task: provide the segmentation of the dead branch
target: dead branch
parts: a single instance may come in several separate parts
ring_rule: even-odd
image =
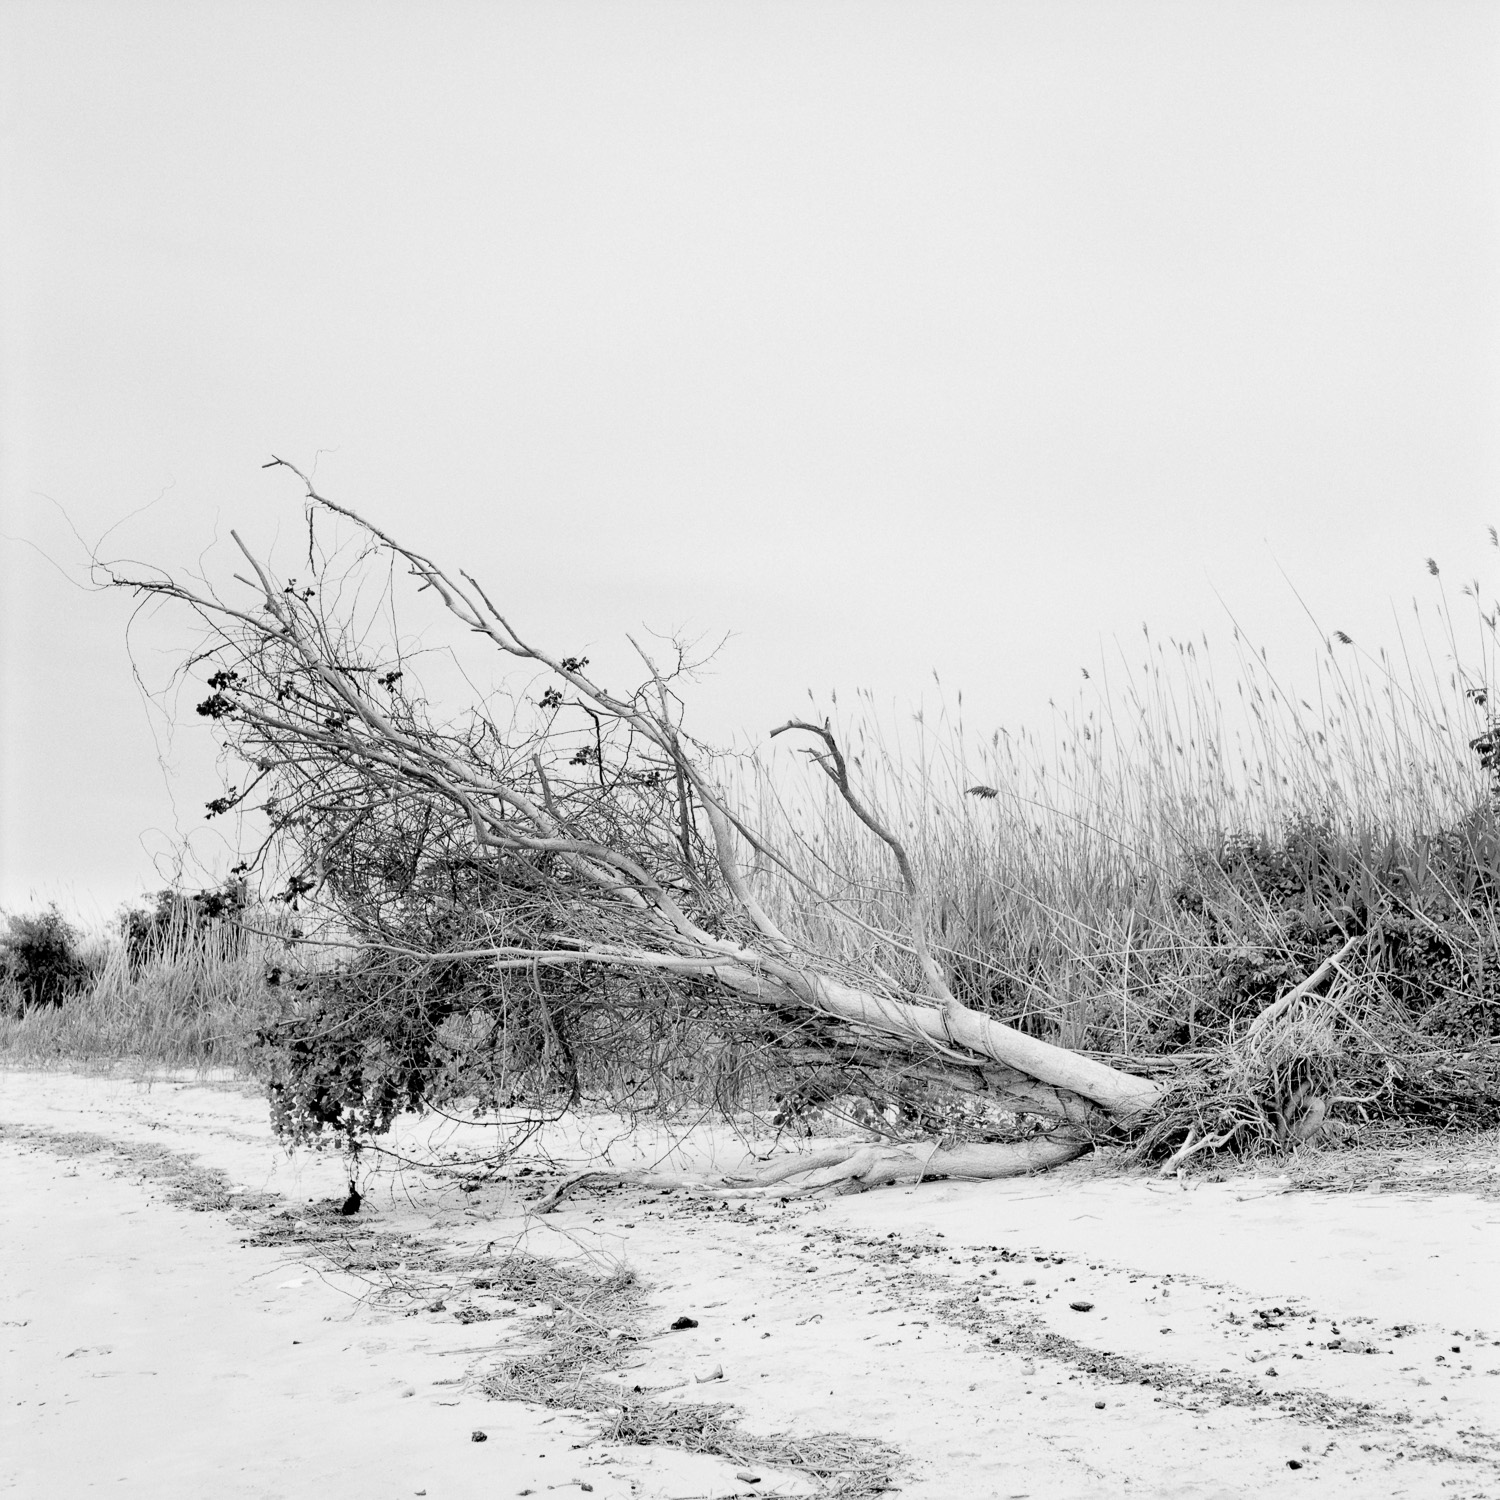
[[[1264,1035],[1273,1023],[1289,1012],[1302,998],[1313,992],[1337,970],[1344,959],[1367,940],[1367,934],[1361,933],[1349,938],[1338,951],[1327,958],[1305,979],[1281,996],[1255,1017],[1246,1035],[1251,1039]]]
[[[903,845],[870,811],[855,794],[849,780],[847,764],[828,723],[817,725],[804,721],[792,720],[771,732],[771,737],[793,730],[815,734],[824,742],[825,752],[809,751],[810,757],[827,775],[857,818],[892,850],[910,906],[910,935],[923,977],[929,991],[945,1008],[959,1005],[947,981],[933,958],[927,938],[928,901]]]

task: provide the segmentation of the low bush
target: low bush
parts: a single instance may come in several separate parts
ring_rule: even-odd
[[[18,1015],[34,1007],[58,1007],[73,996],[91,977],[90,966],[81,951],[79,934],[53,905],[41,912],[8,917],[5,933],[0,933],[0,973],[7,1009]]]
[[[766,1037],[763,1018],[748,1007],[738,1012],[706,986],[675,975],[627,977],[601,970],[503,970],[479,958],[366,951],[336,962],[299,963],[280,958],[267,968],[261,1020],[255,1029],[249,1065],[267,1085],[274,1129],[291,1144],[345,1144],[384,1133],[403,1110],[464,1108],[477,1113],[520,1112],[543,1120],[583,1103],[629,1115],[670,1115],[710,1104],[726,1112],[769,1100],[779,1049]]]

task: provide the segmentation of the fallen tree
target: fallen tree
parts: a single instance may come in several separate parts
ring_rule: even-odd
[[[623,694],[594,679],[585,658],[557,654],[525,637],[471,572],[451,572],[315,489],[305,474],[276,459],[302,481],[308,536],[306,579],[284,579],[236,533],[244,595],[229,599],[208,584],[110,571],[109,582],[191,609],[204,629],[192,666],[206,675],[209,695],[199,704],[245,772],[209,810],[260,808],[265,836],[239,869],[277,874],[282,902],[326,924],[306,937],[346,956],[338,966],[302,975],[299,994],[264,1035],[278,1129],[303,1138],[329,1128],[353,1142],[386,1129],[397,1111],[435,1099],[432,1047],[408,1047],[399,1019],[416,1005],[429,1029],[484,1011],[490,1047],[505,1049],[524,1104],[537,1104],[538,1077],[566,1077],[560,1108],[579,1101],[579,1058],[558,1020],[568,996],[614,1017],[640,1013],[651,985],[693,996],[724,1035],[777,1051],[787,1068],[950,1091],[1045,1124],[1007,1140],[858,1142],[779,1165],[742,1189],[762,1192],[801,1175],[803,1188],[852,1187],[925,1176],[998,1177],[1048,1168],[1085,1152],[1100,1136],[1153,1128],[1163,1153],[1183,1161],[1212,1139],[1161,1113],[1177,1085],[1170,1076],[1144,1077],[1013,1027],[960,999],[929,941],[929,898],[901,840],[862,799],[831,725],[793,719],[772,733],[798,736],[851,813],[887,849],[904,897],[904,927],[871,934],[896,964],[861,966],[788,933],[765,909],[748,868],[771,869],[856,935],[870,924],[832,899],[749,824],[715,773],[714,759],[685,732],[678,686],[689,665],[680,647],[665,668],[640,649],[641,681]],[[424,652],[389,625],[393,580],[403,574],[470,638],[478,638],[529,679],[452,723],[433,720],[414,674]],[[384,574],[374,603],[359,590]]]

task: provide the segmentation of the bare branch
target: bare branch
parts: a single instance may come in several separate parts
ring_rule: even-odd
[[[825,743],[827,753],[809,752],[810,756],[828,776],[854,814],[893,851],[910,906],[910,933],[924,980],[931,994],[946,1007],[958,1008],[959,1004],[941,970],[932,956],[927,936],[928,900],[918,881],[904,846],[859,800],[850,783],[846,761],[827,722],[820,726],[804,721],[792,720],[771,732],[772,737],[794,730],[815,734]]]

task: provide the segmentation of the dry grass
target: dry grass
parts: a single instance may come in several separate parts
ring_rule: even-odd
[[[1084,990],[1109,1005],[1119,1052],[1127,1055],[1151,1030],[1153,1004],[1170,968],[1190,980],[1192,950],[1219,946],[1173,897],[1198,860],[1277,839],[1298,820],[1328,828],[1354,872],[1389,845],[1453,827],[1489,800],[1490,780],[1467,744],[1484,723],[1465,700],[1457,667],[1448,692],[1400,682],[1386,663],[1351,680],[1329,655],[1321,661],[1327,711],[1309,714],[1305,700],[1288,700],[1258,657],[1245,652],[1235,696],[1240,728],[1219,695],[1206,650],[1158,647],[1121,695],[1106,681],[1056,717],[1050,734],[1001,732],[977,741],[959,716],[918,714],[904,724],[880,715],[866,696],[840,727],[864,795],[904,841],[934,897],[937,938],[950,964],[1013,987],[1017,1013],[1043,1015],[1064,1031],[1098,1031],[1093,1018],[1069,1014]],[[797,873],[887,933],[905,928],[904,902],[889,858],[820,779],[780,751],[745,784],[770,843],[797,851]],[[766,868],[761,881],[781,920],[853,961],[909,967],[909,957],[893,946],[878,953],[848,949],[853,929],[805,899],[804,890]],[[1281,915],[1266,897],[1240,891],[1239,921],[1270,949],[1286,944]]]
[[[265,977],[269,965],[286,952],[284,939],[247,933],[226,922],[214,922],[192,932],[177,924],[134,963],[124,943],[113,937],[95,939],[83,954],[93,976],[62,1005],[0,1008],[0,1056],[28,1066],[63,1061],[74,1067],[103,1068],[134,1064],[187,1068],[248,1070],[255,1029],[267,1011]]]
[[[1500,831],[1492,773],[1471,744],[1488,729],[1497,631],[1476,600],[1462,629],[1444,599],[1416,615],[1398,654],[1367,655],[1337,637],[1322,643],[1308,687],[1295,697],[1239,636],[1227,678],[1204,642],[1145,642],[1142,661],[1095,672],[1047,730],[973,734],[958,705],[897,723],[865,695],[834,721],[861,794],[905,844],[932,900],[931,938],[962,1000],[1030,1032],[1144,1072],[1174,1058],[1180,1109],[1167,1135],[1180,1138],[1190,1119],[1219,1134],[1238,1123],[1242,1144],[1279,1145],[1275,1094],[1296,1067],[1335,1075],[1348,1112],[1422,1107],[1440,1124],[1450,1117],[1427,1088],[1422,1054],[1469,1050],[1477,1060],[1445,1096],[1457,1111],[1475,1093],[1491,1116],[1500,1111],[1500,1073],[1481,1044],[1499,1033],[1496,978],[1500,968]],[[793,851],[795,877],[766,864],[756,873],[762,899],[789,931],[840,965],[921,991],[915,956],[902,936],[911,917],[891,860],[820,774],[778,743],[771,757],[742,767],[739,785],[768,844]],[[1355,932],[1373,939],[1279,1024],[1250,1042],[1249,1021]]]

